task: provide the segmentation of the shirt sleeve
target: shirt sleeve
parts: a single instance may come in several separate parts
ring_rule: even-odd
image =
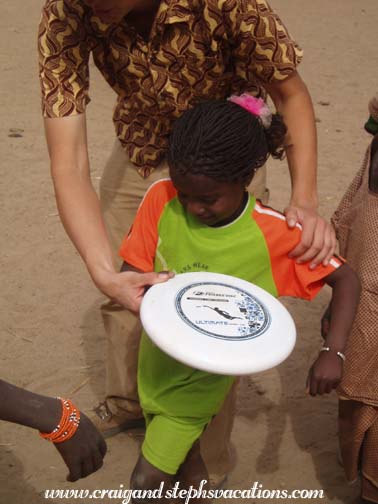
[[[297,264],[295,260],[288,257],[289,252],[299,243],[302,231],[298,224],[294,229],[288,228],[285,217],[276,211],[257,203],[254,212],[255,219],[264,235],[270,257],[272,274],[277,290],[278,296],[288,296],[300,298],[308,300],[312,300],[325,284],[326,277],[333,272],[344,263],[344,259],[334,256],[327,266],[319,265],[313,270],[309,270],[309,262],[302,264]]]
[[[42,96],[42,110],[44,117],[52,118],[69,116],[83,113],[88,102],[89,76],[88,65],[90,50],[90,45],[85,20],[85,7],[79,2],[60,0],[47,0],[42,11],[42,16],[39,27],[38,40],[39,64],[39,73]]]
[[[258,81],[262,83],[267,83],[283,80],[293,73],[300,62],[303,54],[302,50],[292,38],[282,21],[265,0],[233,0],[233,9],[227,9],[225,20],[234,43],[233,58],[236,75],[242,79],[251,82]],[[226,2],[228,7],[231,2]]]
[[[281,257],[281,264],[276,264],[274,270],[273,274],[279,281],[279,296],[288,296],[311,300],[315,297],[326,283],[326,278],[345,262],[341,258],[334,256],[327,266],[319,265],[313,270],[309,270],[309,263],[302,264],[298,264],[292,259],[287,258],[288,251],[286,251],[286,257]]]
[[[144,272],[149,272],[154,270],[154,263],[155,255],[158,243],[158,224],[166,204],[177,194],[171,182],[162,180],[152,185],[147,192],[138,210],[134,221],[128,234],[123,241],[119,253],[123,260],[127,263]]]

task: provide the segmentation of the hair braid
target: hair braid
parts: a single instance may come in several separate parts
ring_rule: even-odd
[[[168,153],[168,161],[171,168],[180,173],[202,174],[220,181],[248,180],[256,169],[263,165],[270,154],[282,158],[283,152],[282,144],[287,129],[278,115],[273,116],[272,126],[266,131],[262,125],[260,119],[236,104],[223,100],[215,100],[202,103],[187,111],[175,122],[170,139]]]

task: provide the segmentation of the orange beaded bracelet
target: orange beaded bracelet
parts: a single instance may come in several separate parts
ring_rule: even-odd
[[[73,404],[69,399],[58,398],[62,404],[62,415],[58,425],[52,432],[48,433],[44,433],[40,432],[41,437],[54,443],[60,443],[66,441],[72,437],[75,433],[79,425],[80,421],[80,412]]]

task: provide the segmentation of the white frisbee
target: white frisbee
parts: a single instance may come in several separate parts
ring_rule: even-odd
[[[241,375],[259,372],[275,367],[289,356],[295,345],[296,333],[294,322],[288,311],[278,300],[261,288],[241,279],[217,273],[198,272],[180,274],[168,281],[151,287],[146,293],[143,299],[140,312],[141,320],[145,330],[153,342],[163,351],[175,359],[194,368],[212,373],[228,375]]]

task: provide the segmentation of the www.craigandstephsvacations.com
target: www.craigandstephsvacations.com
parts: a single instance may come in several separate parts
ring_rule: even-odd
[[[122,483],[118,489],[98,489],[94,490],[82,489],[51,489],[45,490],[43,495],[45,499],[92,499],[118,499],[120,504],[129,504],[131,500],[138,500],[181,499],[184,504],[188,504],[193,498],[211,499],[228,499],[324,499],[324,491],[320,489],[296,489],[292,490],[284,489],[265,489],[262,484],[257,481],[247,489],[206,489],[207,481],[203,479],[199,487],[180,488],[180,483],[176,482],[174,486],[166,489],[163,481],[158,489],[150,490],[126,489]]]

